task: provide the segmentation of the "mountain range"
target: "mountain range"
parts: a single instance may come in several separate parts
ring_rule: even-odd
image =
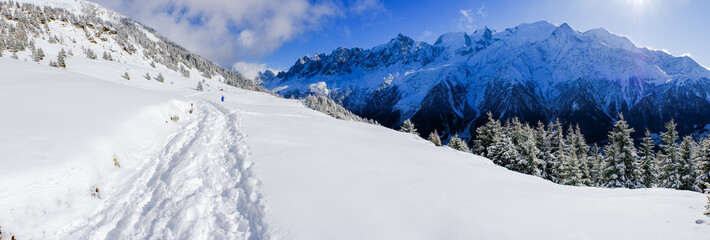
[[[517,118],[527,123],[548,122],[558,119],[564,124],[579,124],[583,132],[591,142],[601,142],[621,112],[640,137],[646,128],[652,132],[663,132],[665,122],[675,119],[681,134],[701,133],[710,122],[710,71],[687,56],[675,57],[663,51],[637,47],[627,38],[613,34],[603,29],[594,29],[584,32],[575,31],[567,24],[557,25],[543,21],[521,25],[498,32],[485,27],[472,33],[458,32],[444,34],[433,44],[419,42],[400,34],[387,43],[370,49],[352,48],[339,48],[328,54],[300,57],[288,71],[276,73],[266,71],[259,76],[262,85],[287,97],[293,96],[322,95],[333,99],[358,115],[376,120],[386,126],[396,128],[406,119],[412,119],[423,136],[436,129],[446,137],[454,134],[471,139],[475,133],[475,129],[487,120],[487,111],[502,120]]]

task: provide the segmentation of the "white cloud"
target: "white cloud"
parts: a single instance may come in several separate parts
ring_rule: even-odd
[[[473,17],[473,13],[471,9],[461,9],[459,12],[461,15],[458,21],[458,27],[463,30],[470,31],[474,30],[474,26],[473,25],[474,21]]]
[[[233,64],[232,69],[240,73],[244,76],[250,79],[253,79],[257,77],[259,73],[264,71],[268,69],[266,65],[267,64],[259,63],[237,62]],[[279,71],[274,71],[275,73]]]
[[[482,6],[477,10],[477,14],[482,17],[486,17],[488,14],[489,13],[485,10],[485,6]]]
[[[428,30],[425,30],[419,38],[419,41],[427,41],[431,39],[434,35],[434,33]]]
[[[152,0],[148,1],[138,0],[93,0],[98,3],[127,15],[157,30],[172,40],[192,51],[224,65],[230,64],[244,58],[258,58],[270,53],[277,49],[283,44],[306,32],[318,29],[324,20],[331,18],[344,17],[350,12],[362,13],[384,7],[379,0],[357,0],[345,3],[339,0],[312,1],[308,0]]]

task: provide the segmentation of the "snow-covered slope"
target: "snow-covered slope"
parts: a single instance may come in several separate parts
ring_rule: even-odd
[[[486,121],[486,112],[492,112],[497,118],[506,119],[516,117],[533,124],[539,121],[547,122],[559,117],[564,124],[579,123],[587,137],[595,142],[603,140],[619,112],[624,113],[640,135],[646,127],[653,132],[662,131],[664,122],[675,119],[683,135],[701,129],[710,122],[710,71],[698,64],[688,57],[675,57],[663,52],[636,47],[629,39],[612,34],[603,29],[594,29],[583,33],[575,31],[568,24],[556,25],[546,22],[535,22],[496,32],[486,28],[471,33],[450,33],[443,35],[432,45],[400,35],[388,43],[367,50],[339,48],[330,54],[319,54],[312,58],[303,57],[288,70],[273,77],[263,77],[263,85],[287,96],[293,95],[324,94],[342,103],[348,109],[367,118],[372,118],[387,126],[396,127],[405,119],[412,118],[424,136],[435,129],[445,135],[457,133],[465,137],[472,135],[476,127]]]
[[[702,214],[706,199],[700,193],[662,189],[609,189],[563,186],[498,167],[489,160],[443,147],[437,147],[415,136],[364,123],[337,120],[307,108],[299,101],[277,98],[268,94],[241,90],[217,83],[205,87],[206,92],[197,92],[183,80],[171,85],[153,81],[95,77],[91,74],[58,69],[0,57],[0,70],[8,77],[0,79],[0,132],[0,225],[4,239],[13,235],[18,239],[413,239],[630,239],[707,239],[710,235],[710,225],[695,220],[710,221]],[[108,71],[125,67],[117,63],[97,64],[90,61],[81,68]],[[170,116],[179,116],[178,122],[171,121]]]

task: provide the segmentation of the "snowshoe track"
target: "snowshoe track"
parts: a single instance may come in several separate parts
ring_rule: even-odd
[[[246,146],[243,142],[244,136],[239,130],[240,120],[236,113],[214,103],[202,100],[196,109],[197,120],[190,123],[172,138],[164,149],[150,162],[145,164],[120,191],[121,195],[109,197],[102,203],[97,212],[82,225],[60,234],[60,238],[69,239],[248,239],[268,239],[263,196],[259,191],[259,181],[253,176]]]

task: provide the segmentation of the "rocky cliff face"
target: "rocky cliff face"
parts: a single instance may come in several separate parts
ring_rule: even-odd
[[[461,32],[442,35],[433,45],[400,35],[389,42],[371,49],[337,49],[330,54],[318,54],[300,59],[287,71],[264,78],[263,86],[287,96],[325,95],[341,103],[350,110],[365,117],[374,119],[387,126],[395,127],[410,117],[424,135],[436,129],[445,135],[457,133],[461,136],[471,137],[476,127],[484,123],[487,111],[502,119],[517,117],[528,123],[553,121],[556,117],[566,124],[579,124],[592,142],[603,140],[619,112],[623,113],[639,134],[646,128],[654,132],[662,131],[664,122],[675,119],[682,134],[687,134],[703,130],[710,122],[710,72],[688,57],[675,57],[661,51],[638,48],[629,40],[600,29],[578,32],[565,23],[559,26],[545,22],[535,22],[496,32],[485,28],[470,34]]]

